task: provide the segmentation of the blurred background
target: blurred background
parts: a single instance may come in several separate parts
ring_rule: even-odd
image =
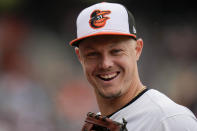
[[[88,83],[84,76],[80,65],[74,52],[74,48],[69,46],[68,42],[76,37],[76,29],[75,24],[77,16],[82,9],[95,3],[103,1],[97,0],[74,0],[70,1],[62,0],[56,1],[34,0],[0,0],[0,131],[80,131],[87,112],[98,112],[98,107],[93,92],[92,88]],[[138,36],[144,39],[144,46],[142,55],[140,61],[138,62],[140,75],[142,82],[149,88],[156,89],[164,93],[178,103],[188,107],[197,115],[197,14],[197,10],[195,5],[189,1],[151,0],[105,0],[108,2],[118,2],[125,5],[131,11],[135,17],[136,21]]]

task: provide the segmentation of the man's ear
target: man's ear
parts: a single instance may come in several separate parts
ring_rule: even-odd
[[[140,37],[138,40],[137,38],[136,49],[135,47],[136,53],[136,60],[139,60],[140,57],[142,52],[143,46],[143,41]]]
[[[79,61],[81,61],[81,59],[79,49],[78,47],[75,47],[75,52],[77,56]]]

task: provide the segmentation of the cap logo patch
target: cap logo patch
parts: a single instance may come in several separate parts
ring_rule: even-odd
[[[112,12],[109,10],[105,10],[103,11],[99,10],[95,10],[91,13],[89,23],[91,28],[96,29],[97,29],[101,28],[105,26],[107,20],[111,18],[106,16],[104,16],[109,14]]]

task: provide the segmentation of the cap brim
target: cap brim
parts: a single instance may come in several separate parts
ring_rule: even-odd
[[[125,33],[113,32],[100,32],[96,33],[88,35],[75,39],[70,42],[71,47],[72,46],[74,46],[78,47],[79,42],[84,39],[89,37],[101,35],[117,35],[126,36],[130,36],[135,39],[136,39],[136,35],[132,34]]]

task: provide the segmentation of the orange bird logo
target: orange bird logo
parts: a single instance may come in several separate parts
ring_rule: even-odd
[[[91,13],[89,22],[90,26],[94,29],[97,29],[101,28],[105,26],[107,20],[110,19],[110,18],[106,16],[104,16],[109,14],[112,12],[108,10],[103,11],[99,10],[95,10]]]

